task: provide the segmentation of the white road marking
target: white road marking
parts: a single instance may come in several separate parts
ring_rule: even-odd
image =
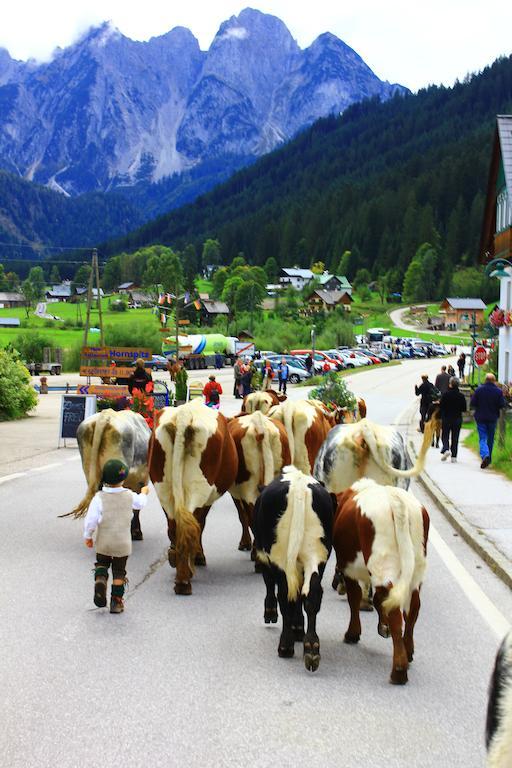
[[[2,484],[9,481],[25,475],[26,473],[24,472],[20,472],[22,473],[16,473],[2,477],[0,479],[0,484]]]
[[[56,467],[61,466],[61,462],[56,462],[58,463],[53,463],[33,468],[29,471],[33,472],[40,472],[48,470]]]
[[[440,557],[469,600],[480,614],[499,640],[510,630],[510,624],[500,611],[499,611],[464,567],[431,523],[429,533],[429,541],[434,547]]]

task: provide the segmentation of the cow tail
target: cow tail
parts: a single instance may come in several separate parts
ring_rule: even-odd
[[[294,407],[292,401],[287,401],[281,405],[283,417],[283,421],[288,438],[291,460],[292,465],[295,460],[295,446],[294,423]]]
[[[364,399],[360,398],[359,398],[357,402],[360,420],[366,417],[367,413],[367,407]]]
[[[270,437],[265,423],[266,418],[261,411],[255,411],[252,416],[252,420],[254,432],[254,437],[257,445],[259,465],[258,486],[260,491],[274,479],[275,473],[274,458],[270,443]]]
[[[183,482],[185,458],[185,449],[191,449],[194,438],[194,430],[192,426],[192,415],[186,410],[182,411],[178,409],[176,421],[176,429],[174,439],[174,445],[172,457],[172,484],[174,500],[174,517],[176,525],[176,552],[189,553],[189,564],[192,571],[195,556],[200,550],[200,526],[193,514],[186,507]]]
[[[104,432],[106,428],[110,423],[110,414],[105,412],[98,419],[95,428],[91,448],[88,472],[88,486],[86,494],[70,514],[77,518],[82,518],[87,512],[90,504],[100,485],[101,477],[101,469],[99,465],[99,454]],[[84,468],[86,472],[88,468]]]
[[[298,558],[303,542],[305,533],[307,500],[311,493],[308,487],[308,477],[295,467],[289,467],[284,470],[284,479],[289,481],[288,504],[288,512],[290,521],[288,535],[288,541],[285,570],[288,588],[288,598],[291,602],[296,600],[301,586],[301,578],[299,573]]]
[[[388,487],[389,499],[398,549],[400,565],[400,574],[396,584],[392,586],[388,596],[382,603],[384,611],[389,614],[391,610],[398,608],[403,611],[408,611],[410,602],[411,587],[416,563],[415,553],[410,530],[409,509],[402,493],[397,489]]]
[[[387,461],[382,448],[379,444],[375,434],[374,425],[370,423],[366,418],[360,422],[360,425],[363,436],[372,457],[382,470],[390,475],[397,477],[408,478],[413,477],[421,473],[425,467],[426,455],[431,443],[433,428],[432,423],[427,422],[425,425],[425,432],[421,447],[415,463],[409,470],[401,470],[394,467]]]

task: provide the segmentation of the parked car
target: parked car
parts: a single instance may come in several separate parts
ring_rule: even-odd
[[[372,363],[366,358],[357,356],[350,350],[344,350],[338,350],[338,353],[342,361],[346,368],[351,368],[362,367]]]
[[[306,368],[299,365],[293,364],[288,361],[289,373],[288,381],[293,384],[296,384],[311,377],[309,373],[308,373]],[[274,372],[274,381],[277,381],[277,371],[281,363],[281,357],[272,358],[268,356],[267,357],[270,363]],[[265,360],[258,360],[253,363],[257,370],[261,372]]]
[[[167,370],[168,359],[164,356],[160,355],[153,355],[151,360],[145,360],[144,364],[146,368],[153,370],[160,370],[164,371]],[[133,360],[126,364],[129,367],[134,367],[137,361]]]
[[[323,363],[327,360],[331,367],[331,370],[341,370],[341,366],[338,361],[330,357],[328,353],[319,350],[315,350],[314,360]],[[306,349],[298,350],[292,350],[291,353],[293,355],[302,355],[306,356],[311,353],[311,350]]]
[[[354,351],[358,352],[368,358],[372,363],[373,364],[381,364],[382,360],[376,355],[368,350],[364,349],[359,349]]]

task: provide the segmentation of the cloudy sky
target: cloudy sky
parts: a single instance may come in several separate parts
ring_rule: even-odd
[[[55,47],[69,45],[90,26],[110,19],[126,36],[140,40],[161,34],[178,25],[189,27],[198,39],[203,49],[207,49],[221,22],[248,5],[281,17],[302,47],[309,45],[316,36],[326,30],[334,33],[357,51],[380,78],[404,84],[414,90],[431,83],[451,84],[468,73],[480,70],[499,56],[512,54],[512,4],[507,0],[434,0],[420,3],[409,0],[294,0],[239,1],[229,0],[145,0],[141,3],[131,3],[126,0],[17,0],[0,4],[0,46],[6,47],[14,58],[24,59],[31,57],[46,61]]]

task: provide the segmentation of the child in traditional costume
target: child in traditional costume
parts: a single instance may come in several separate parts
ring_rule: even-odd
[[[113,459],[106,462],[102,475],[103,488],[94,495],[88,510],[84,525],[84,539],[87,547],[93,548],[93,534],[96,530],[96,553],[94,602],[97,607],[105,607],[107,603],[106,595],[109,569],[111,565],[113,578],[110,608],[110,613],[121,613],[124,609],[123,597],[125,588],[127,559],[132,551],[131,526],[132,510],[141,510],[147,503],[148,486],[143,487],[140,494],[136,494],[122,485],[128,475],[129,469],[121,460]]]

